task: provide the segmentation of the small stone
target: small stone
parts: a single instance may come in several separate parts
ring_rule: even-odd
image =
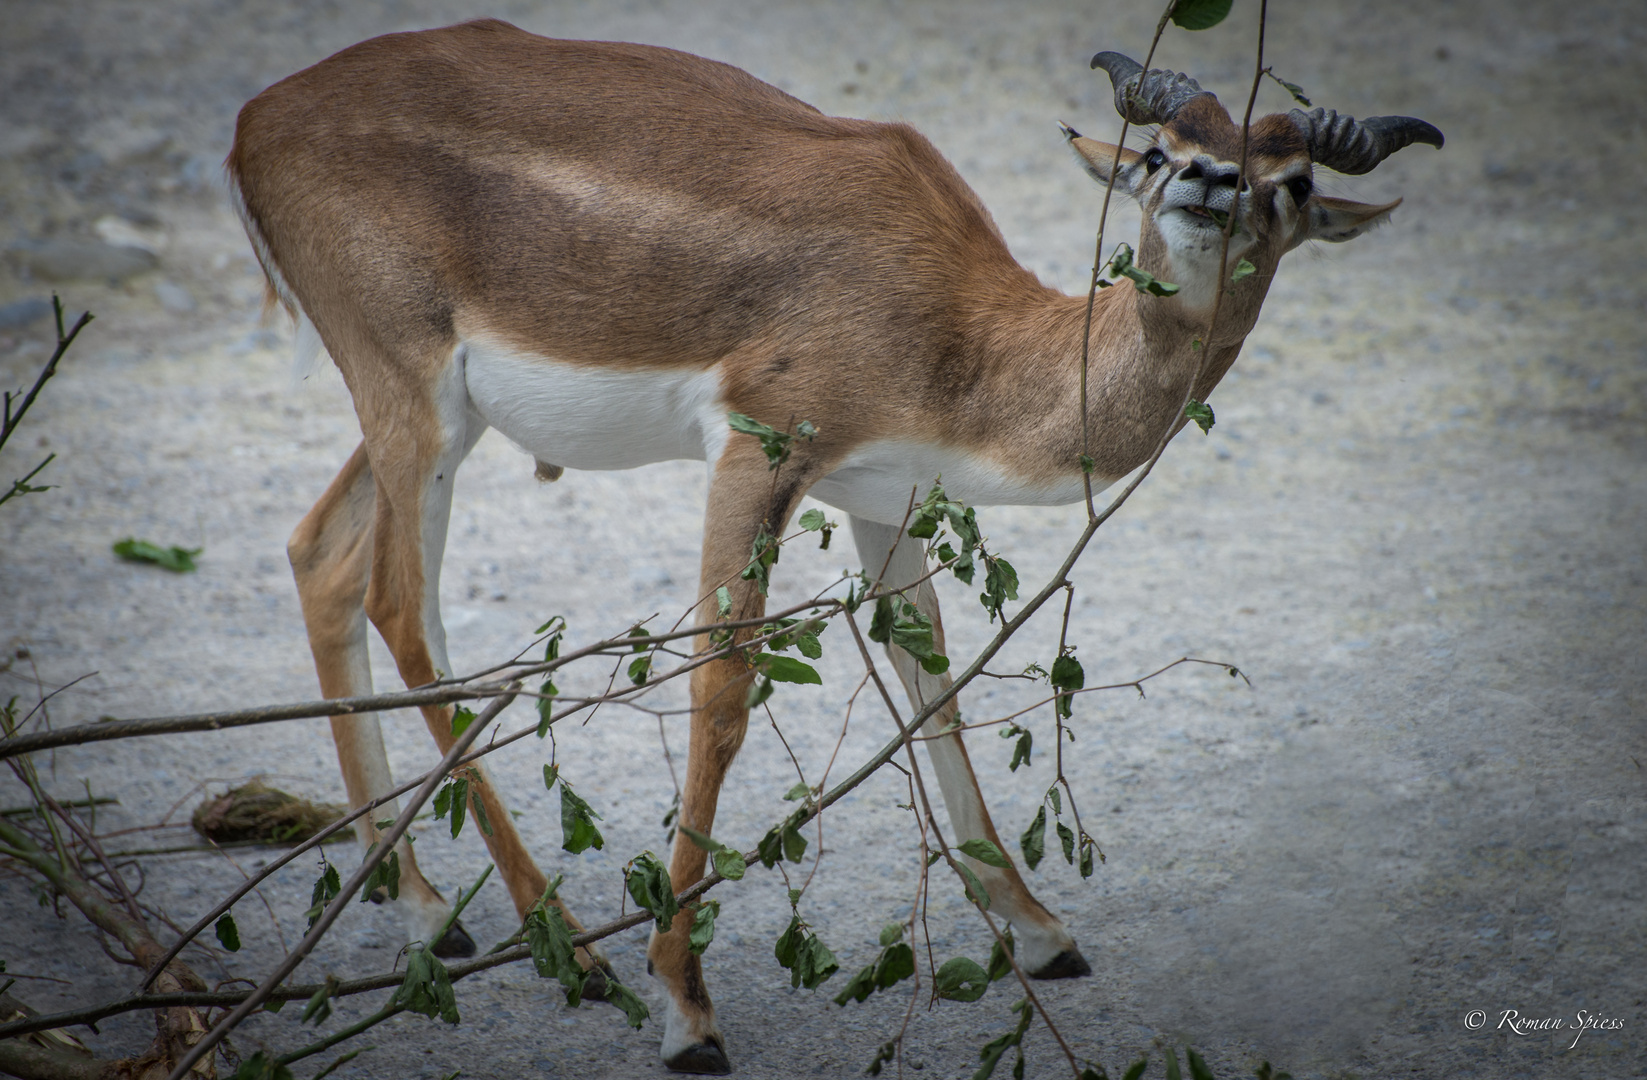
[[[163,308],[168,312],[175,315],[185,315],[195,312],[198,306],[196,300],[186,287],[167,279],[162,279],[155,284],[154,290],[156,297]]]
[[[154,269],[159,261],[152,252],[138,247],[111,245],[103,242],[68,239],[17,242],[6,249],[7,256],[19,269],[49,282],[88,281],[118,281]]]
[[[23,329],[52,314],[52,305],[48,299],[35,297],[17,301],[0,306],[0,331]]]
[[[150,215],[139,213],[135,219],[114,215],[105,215],[95,222],[93,228],[97,235],[107,244],[118,247],[133,247],[143,249],[157,256],[163,252],[169,243],[169,239],[161,223]]]

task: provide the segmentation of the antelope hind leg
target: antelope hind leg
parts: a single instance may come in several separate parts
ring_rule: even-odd
[[[1050,979],[1086,976],[1091,970],[1065,925],[1033,897],[1014,864],[1002,870],[961,855],[990,895],[991,909],[1013,924],[1017,961],[1032,978]],[[946,838],[954,845],[975,838],[988,839],[1012,860],[991,820],[959,730],[926,743],[955,835]],[[853,516],[850,523],[861,561],[867,572],[876,575],[885,564],[885,581],[895,587],[920,579],[926,570],[923,547],[919,541],[900,534],[899,528]],[[887,652],[915,710],[951,685],[949,675],[930,676],[905,650],[888,645]],[[936,593],[929,580],[917,586],[911,598],[919,610],[933,621],[935,648],[943,652],[943,632]],[[923,725],[923,734],[934,735],[952,723],[959,709],[956,698]]]

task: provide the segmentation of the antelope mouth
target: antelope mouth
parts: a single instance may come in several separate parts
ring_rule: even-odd
[[[1175,208],[1185,213],[1202,219],[1212,223],[1221,228],[1227,216],[1227,212],[1217,211],[1201,205],[1183,205]]]

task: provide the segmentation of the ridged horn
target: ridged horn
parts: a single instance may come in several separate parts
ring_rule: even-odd
[[[1115,105],[1119,114],[1133,124],[1160,124],[1168,122],[1190,100],[1206,92],[1189,76],[1164,69],[1153,69],[1146,73],[1139,63],[1119,52],[1101,52],[1092,57],[1091,68],[1104,70],[1110,77],[1114,88]]]
[[[1441,148],[1445,139],[1435,126],[1416,118],[1400,116],[1371,117],[1360,121],[1348,116],[1341,116],[1331,109],[1317,108],[1307,112],[1295,108],[1287,114],[1306,139],[1312,160],[1343,173],[1357,175],[1369,172],[1388,156],[1409,145],[1419,142]]]

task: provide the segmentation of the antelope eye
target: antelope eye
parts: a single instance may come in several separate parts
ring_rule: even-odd
[[[1166,155],[1158,148],[1151,148],[1144,156],[1143,160],[1148,174],[1153,175],[1167,160]]]
[[[1286,182],[1286,186],[1296,205],[1301,206],[1309,197],[1313,190],[1313,180],[1308,176],[1298,176]]]

